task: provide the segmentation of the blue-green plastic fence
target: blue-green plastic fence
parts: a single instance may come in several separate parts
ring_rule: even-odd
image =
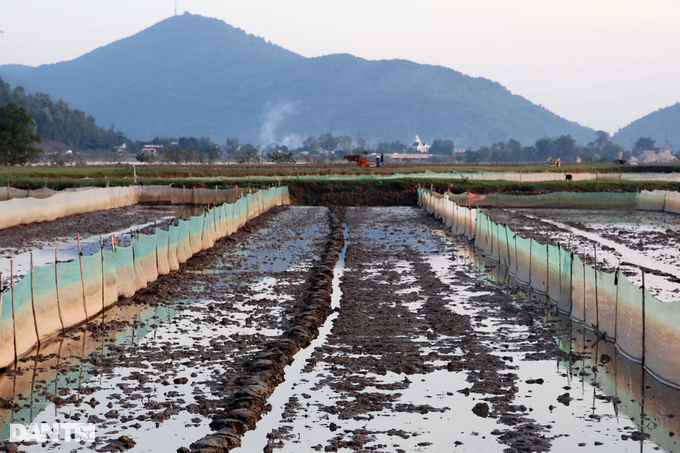
[[[596,331],[606,339],[615,341],[617,348],[632,359],[642,363],[648,371],[669,385],[680,387],[680,302],[660,302],[645,288],[634,285],[620,272],[605,272],[592,267],[564,248],[540,243],[532,238],[521,237],[506,226],[495,223],[478,208],[469,208],[453,203],[468,201],[471,197],[444,196],[425,189],[419,189],[418,199],[421,206],[451,227],[452,232],[474,232],[466,235],[490,259],[497,262],[520,282],[530,286],[534,291],[546,294],[559,309],[590,329]],[[555,195],[551,199],[564,205],[584,207],[605,207],[680,212],[680,195],[675,192],[656,191],[633,194],[609,194]],[[535,203],[526,195],[513,202],[511,196],[495,197],[492,205],[545,206],[546,196],[536,197]]]
[[[113,250],[103,249],[91,255],[81,256],[76,260],[32,268],[23,278],[0,293],[0,368],[6,367],[38,345],[63,331],[86,321],[116,302],[119,297],[132,297],[137,291],[164,274],[176,269],[195,254],[213,245],[219,239],[234,232],[250,219],[275,206],[289,203],[288,188],[274,187],[243,196],[232,203],[211,208],[202,215],[179,221],[179,225],[170,227],[168,231],[158,229],[152,234],[139,234],[128,247],[117,247]]]

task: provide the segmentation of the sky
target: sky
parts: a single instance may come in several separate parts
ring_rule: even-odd
[[[680,101],[680,1],[675,0],[231,0],[5,0],[0,0],[0,64],[21,64],[35,66],[74,59],[96,48],[134,34],[174,14],[188,12],[216,18],[307,57],[345,53],[371,60],[401,59],[451,68],[470,76],[487,78],[567,119],[611,134],[642,116]]]

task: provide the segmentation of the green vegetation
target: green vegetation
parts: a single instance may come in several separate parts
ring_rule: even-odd
[[[140,185],[171,184],[177,187],[225,188],[237,185],[241,187],[265,187],[277,182],[257,177],[302,175],[306,176],[335,174],[362,175],[425,173],[448,173],[454,170],[460,172],[520,172],[524,173],[550,171],[565,172],[619,173],[623,171],[661,173],[680,172],[680,165],[617,166],[612,164],[592,164],[572,165],[559,168],[536,165],[466,165],[462,166],[390,164],[380,168],[359,168],[352,164],[340,165],[268,165],[137,165],[136,171]],[[594,191],[629,192],[640,190],[680,190],[680,183],[656,181],[559,181],[535,183],[459,180],[435,178],[410,178],[403,176],[398,179],[390,180],[371,179],[347,181],[329,179],[281,180],[282,184],[289,186],[297,198],[309,202],[326,193],[376,190],[380,191],[413,190],[419,186],[433,187],[439,191],[450,190],[454,192],[536,194],[562,190],[587,192]],[[132,165],[110,166],[42,167],[0,167],[0,187],[8,185],[24,189],[37,189],[43,187],[59,190],[70,187],[120,185],[134,185]]]
[[[25,109],[35,122],[36,128],[35,133],[45,141],[52,141],[61,143],[73,149],[105,149],[110,150],[125,143],[133,144],[121,131],[115,131],[113,124],[108,131],[96,125],[94,117],[88,116],[81,110],[72,110],[67,103],[62,100],[54,103],[48,94],[40,93],[33,95],[27,94],[21,86],[11,90],[9,85],[0,78],[0,105],[14,103]]]
[[[36,149],[33,144],[41,141],[40,137],[33,130],[35,122],[25,109],[13,102],[11,102],[5,106],[0,106],[0,164],[5,166],[22,165],[37,161],[40,155],[40,150]]]
[[[584,147],[579,145],[571,135],[564,135],[553,138],[548,137],[537,140],[534,145],[525,147],[518,141],[512,139],[507,142],[500,142],[481,147],[477,151],[469,150],[465,152],[465,161],[470,162],[543,162],[550,158],[554,160],[560,158],[562,163],[585,162],[589,163],[602,162],[613,162],[620,154],[626,159],[631,157],[631,152],[625,150],[620,146],[610,141],[607,133],[603,131],[597,131],[595,140],[589,143]]]
[[[612,138],[614,142],[622,146],[627,147],[637,140],[638,137],[644,137],[652,140],[652,145],[648,142],[641,146],[636,143],[635,147],[653,148],[656,141],[657,147],[663,147],[671,149],[675,153],[680,151],[680,135],[677,133],[680,122],[680,102],[671,106],[657,110],[635,121],[616,132]]]

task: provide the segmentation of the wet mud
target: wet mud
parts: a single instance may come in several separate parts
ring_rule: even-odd
[[[410,191],[399,191],[395,192],[389,191],[382,192],[378,191],[358,192],[337,192],[325,193],[319,197],[317,204],[323,206],[342,206],[346,207],[361,206],[416,206],[418,201],[417,191],[412,190]]]
[[[277,427],[268,432],[264,451],[419,451],[442,451],[441,447],[468,444],[468,449],[488,445],[504,446],[507,451],[549,451],[550,445],[547,427],[533,419],[529,407],[516,403],[515,396],[519,384],[512,360],[519,354],[523,360],[568,360],[568,356],[552,339],[561,334],[553,323],[535,323],[551,310],[543,301],[525,302],[518,309],[516,297],[494,282],[477,278],[475,269],[466,265],[449,268],[446,256],[455,258],[468,245],[463,239],[448,237],[443,225],[420,210],[408,208],[350,208],[345,215],[349,237],[341,288],[342,293],[339,311],[326,342],[314,350],[306,362],[300,379],[290,384],[290,394]],[[458,437],[424,429],[431,421],[462,417],[468,420],[467,426],[451,422],[450,431],[487,428],[488,432],[475,435],[485,439],[477,446],[467,433]],[[492,320],[501,318],[504,326],[483,331],[478,327]],[[474,316],[466,312],[468,303],[476,305]],[[526,335],[513,335],[518,328],[526,331]],[[415,398],[413,392],[430,393]]]
[[[178,216],[182,213],[184,208],[168,206],[152,206],[137,205],[65,217],[53,221],[16,226],[0,230],[0,258],[11,258],[17,254],[58,243],[75,240],[77,233],[82,237],[99,235],[104,236],[113,232],[132,228],[152,222],[161,222],[169,217]]]
[[[665,388],[607,345],[559,315],[545,299],[513,284],[504,270],[476,255],[465,238],[451,234],[443,224],[420,209],[408,207],[372,208],[280,207],[267,212],[193,258],[178,271],[162,277],[130,299],[122,300],[98,320],[67,333],[63,339],[48,344],[0,376],[1,451],[232,451],[296,452],[301,451],[571,451],[583,445],[629,451],[673,447],[680,393]],[[50,422],[86,421],[97,425],[97,440],[91,444],[18,444],[6,442],[7,423]],[[346,237],[342,275],[335,293],[332,279]],[[288,365],[304,352],[308,353],[295,374]],[[272,407],[274,392],[282,392],[284,405]],[[319,344],[311,342],[327,327],[328,333]],[[334,294],[340,304],[330,305]]]
[[[176,450],[200,439],[210,432],[209,422],[219,420],[222,441],[237,442],[241,427],[253,426],[267,394],[276,384],[289,357],[307,343],[330,310],[326,301],[336,248],[342,248],[341,211],[327,208],[276,208],[247,223],[236,233],[219,241],[214,248],[198,253],[178,271],[161,277],[130,299],[123,299],[112,309],[104,313],[103,322],[93,322],[67,333],[66,338],[46,345],[0,377],[0,397],[9,420],[20,423],[77,420],[95,423],[99,437],[94,444],[80,447],[104,451],[122,451],[132,447],[139,451]],[[87,341],[87,348],[65,346],[68,356],[60,358],[61,341]],[[64,445],[21,445],[28,451],[61,450]],[[228,437],[226,416],[242,421]],[[59,374],[75,372],[79,377],[62,380]],[[2,425],[3,440],[8,439],[8,425]],[[164,317],[153,314],[159,310],[173,314]],[[120,442],[121,435],[127,436],[131,441]],[[132,333],[121,340],[121,331]],[[10,442],[2,448],[16,448]],[[181,431],[182,438],[174,438]]]

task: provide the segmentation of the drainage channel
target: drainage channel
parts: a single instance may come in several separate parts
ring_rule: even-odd
[[[293,362],[288,368],[286,374],[286,380],[279,385],[268,400],[273,409],[269,412],[258,422],[255,430],[246,432],[242,439],[241,447],[236,451],[252,452],[261,450],[272,444],[268,436],[276,428],[283,415],[292,390],[301,391],[309,384],[309,380],[304,377],[303,369],[316,348],[324,344],[331,331],[334,322],[338,315],[342,294],[340,285],[345,269],[345,258],[347,249],[350,243],[346,224],[343,225],[344,246],[339,255],[333,272],[331,302],[333,312],[319,329],[319,334],[308,347],[296,354]]]

